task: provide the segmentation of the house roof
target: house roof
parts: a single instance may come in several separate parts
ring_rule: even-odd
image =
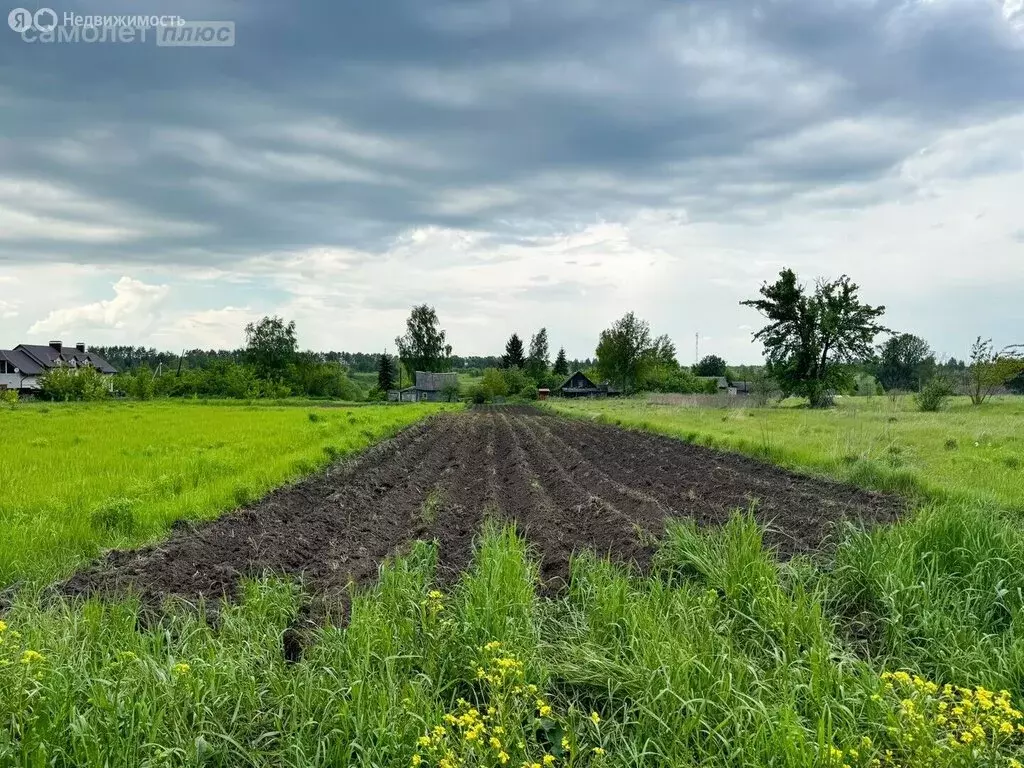
[[[28,355],[22,351],[16,349],[14,350],[0,350],[0,359],[5,360],[19,370],[24,376],[34,376],[42,373],[45,369],[41,365]]]
[[[117,373],[117,369],[101,356],[92,352],[79,352],[75,347],[65,348],[60,352],[48,345],[30,345],[20,344],[10,352],[19,353],[24,357],[32,361],[37,369],[36,373],[41,373],[46,369],[55,367],[59,364],[72,364],[77,365],[90,364],[102,373],[107,374]],[[27,369],[17,366],[23,370]]]
[[[458,386],[458,381],[457,374],[452,372],[431,372],[415,371],[416,380],[415,389],[422,391],[434,391],[439,392],[450,386]]]
[[[584,389],[596,389],[597,385],[591,380],[581,371],[577,370],[567,378],[565,382],[558,388],[562,390],[567,389],[582,389],[579,387],[571,387],[569,386],[573,378],[577,376],[582,376],[590,386],[582,387]]]

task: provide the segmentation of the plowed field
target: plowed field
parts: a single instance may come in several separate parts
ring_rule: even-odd
[[[167,541],[141,550],[117,551],[72,578],[63,588],[72,593],[136,591],[149,601],[176,594],[189,598],[231,594],[240,578],[269,571],[304,576],[307,586],[324,595],[341,591],[350,583],[372,582],[383,559],[416,539],[436,539],[440,546],[440,576],[450,578],[468,563],[473,539],[487,515],[514,520],[542,560],[542,576],[552,588],[566,579],[571,553],[584,547],[644,567],[653,553],[641,531],[660,534],[668,517],[688,517],[703,525],[723,524],[733,510],[754,504],[755,516],[766,528],[766,540],[784,557],[822,547],[836,522],[848,517],[869,523],[894,521],[904,506],[898,498],[797,474],[757,461],[650,434],[564,418],[531,408],[497,407],[435,416],[333,470],[279,490],[252,505],[202,525],[180,524]]]

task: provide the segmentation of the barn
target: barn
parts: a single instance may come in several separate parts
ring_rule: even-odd
[[[12,389],[24,394],[30,394],[41,390],[41,377],[49,370],[64,366],[75,368],[89,366],[110,377],[118,371],[104,358],[88,350],[84,343],[78,343],[72,348],[65,348],[61,340],[55,340],[46,345],[33,345],[21,344],[9,350],[0,350],[0,389]]]

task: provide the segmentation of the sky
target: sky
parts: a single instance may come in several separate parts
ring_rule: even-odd
[[[0,348],[22,343],[142,344],[163,349],[238,347],[245,323],[271,313],[295,320],[303,348],[360,351],[392,350],[412,304],[432,304],[457,354],[498,354],[512,330],[526,337],[543,325],[572,358],[592,356],[599,331],[631,309],[676,342],[681,363],[711,352],[737,364],[760,361],[757,312],[738,304],[788,265],[807,283],[848,273],[869,303],[887,305],[886,324],[925,337],[940,356],[964,357],[978,334],[1008,345],[1024,335],[1024,0],[201,0],[94,0],[50,7],[62,15],[148,13],[236,23],[232,47],[160,47],[153,43],[31,43],[0,25]]]

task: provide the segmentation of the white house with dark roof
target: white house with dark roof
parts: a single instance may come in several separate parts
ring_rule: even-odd
[[[85,343],[79,343],[72,347],[65,348],[61,341],[57,340],[45,345],[33,345],[21,344],[9,350],[0,350],[0,389],[12,389],[24,393],[32,393],[41,389],[41,377],[49,370],[64,366],[76,369],[88,366],[107,376],[117,373],[117,369],[101,356],[89,351]]]

